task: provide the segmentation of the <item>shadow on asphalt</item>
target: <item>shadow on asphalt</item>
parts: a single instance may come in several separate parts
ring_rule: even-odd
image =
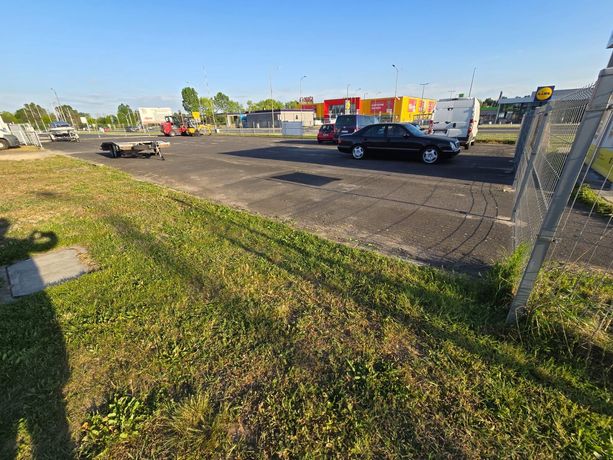
[[[372,155],[368,158],[363,160],[353,160],[349,154],[344,154],[334,149],[289,149],[285,146],[260,148],[237,151],[222,152],[221,154],[247,158],[283,161],[310,164],[316,164],[391,173],[400,173],[469,181],[473,181],[496,184],[509,185],[513,184],[513,175],[510,171],[511,165],[509,157],[490,155],[473,155],[463,154],[435,165],[426,165],[416,160],[407,158],[401,154],[393,153]]]

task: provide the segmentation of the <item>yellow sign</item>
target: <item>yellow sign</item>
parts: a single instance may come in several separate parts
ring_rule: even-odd
[[[555,86],[540,86],[542,87],[538,87],[535,93],[534,100],[537,101],[541,102],[549,100],[552,96],[554,91]]]
[[[192,116],[194,119],[199,121],[200,119],[200,112],[198,111],[193,111],[192,114]]]
[[[351,108],[351,104],[350,99],[346,99],[345,102],[345,113],[348,114],[350,113]]]
[[[598,151],[594,151],[594,146],[592,146],[589,153],[586,157],[586,163],[588,164],[592,163],[591,167],[600,174],[605,177],[610,181],[613,180],[613,123],[610,123],[608,127],[608,131],[603,138],[601,146]],[[592,155],[596,154],[596,158],[592,162]]]

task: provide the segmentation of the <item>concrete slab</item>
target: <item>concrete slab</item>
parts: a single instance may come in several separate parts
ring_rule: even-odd
[[[48,286],[80,276],[92,270],[91,266],[83,261],[83,257],[86,253],[84,249],[72,247],[40,255],[8,266],[6,270],[12,297],[18,297],[28,295],[42,290]]]

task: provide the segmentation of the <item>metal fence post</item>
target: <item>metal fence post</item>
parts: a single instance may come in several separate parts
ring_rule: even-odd
[[[595,86],[592,96],[576,134],[575,138],[551,200],[551,204],[544,217],[532,251],[507,317],[507,323],[515,323],[518,317],[524,313],[531,293],[533,289],[540,269],[545,259],[547,252],[556,232],[557,226],[571,195],[595,136],[602,121],[606,120],[603,116],[604,112],[613,108],[609,105],[613,90],[613,67],[601,71]],[[527,171],[526,176],[531,172]]]
[[[538,111],[534,116],[534,121],[539,122],[532,144],[528,146],[530,149],[530,156],[526,168],[519,185],[516,189],[514,204],[512,210],[511,221],[515,223],[517,209],[525,191],[528,183],[529,177],[533,168],[534,162],[543,140],[543,136],[548,120],[548,115],[551,109],[548,105],[542,112]]]
[[[515,153],[514,158],[514,172],[517,171],[517,167],[523,156],[525,148],[525,144],[533,123],[535,119],[535,109],[533,108],[526,112],[522,120],[522,122],[516,145]]]

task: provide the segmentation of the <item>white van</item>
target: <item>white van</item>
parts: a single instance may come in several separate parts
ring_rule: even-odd
[[[478,130],[478,122],[480,114],[480,102],[475,98],[468,98],[457,98],[440,99],[437,103],[430,122],[429,134],[446,136],[458,139],[463,146],[467,149],[474,143]]]

